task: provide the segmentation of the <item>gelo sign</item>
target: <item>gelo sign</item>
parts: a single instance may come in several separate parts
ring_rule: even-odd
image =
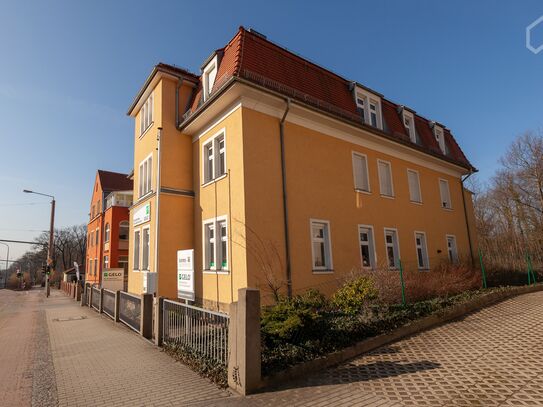
[[[123,268],[115,268],[113,269],[104,269],[102,273],[102,287],[112,290],[124,290],[124,277],[125,273]]]
[[[195,297],[194,286],[194,249],[188,250],[181,250],[177,252],[177,280],[178,298],[182,298],[187,300],[194,301]]]
[[[150,203],[148,203],[143,206],[135,211],[133,217],[133,225],[135,226],[149,221],[150,219]]]

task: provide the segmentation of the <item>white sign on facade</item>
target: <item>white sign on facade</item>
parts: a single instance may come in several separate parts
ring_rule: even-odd
[[[115,291],[124,289],[124,268],[114,268],[110,269],[104,269],[102,273],[102,288],[104,288]]]
[[[178,298],[182,298],[187,300],[194,301],[195,300],[194,279],[194,249],[188,250],[179,250],[177,253],[177,280]]]
[[[133,215],[133,225],[136,226],[143,223],[148,222],[150,219],[150,203],[148,203],[143,206],[135,211]]]

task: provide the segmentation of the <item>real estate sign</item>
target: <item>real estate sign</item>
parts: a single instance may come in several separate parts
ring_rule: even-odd
[[[112,268],[110,269],[104,269],[102,273],[102,287],[111,290],[115,291],[124,289],[124,268]]]
[[[139,208],[134,212],[133,217],[133,225],[135,226],[149,221],[150,219],[150,203],[148,203],[143,206]]]
[[[178,298],[182,298],[187,300],[194,301],[195,300],[194,279],[194,249],[188,250],[179,250],[177,253],[177,280]]]

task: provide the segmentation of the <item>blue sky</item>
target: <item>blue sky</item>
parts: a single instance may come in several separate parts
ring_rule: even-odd
[[[340,74],[377,90],[393,101],[408,105],[424,116],[444,123],[450,128],[469,158],[480,171],[480,179],[488,179],[497,167],[497,160],[515,136],[527,130],[543,127],[543,52],[535,56],[525,48],[525,27],[543,14],[543,3],[539,1],[390,1],[316,2],[279,1],[269,2],[207,1],[208,9],[204,10],[201,2],[161,1],[148,2],[130,1],[0,1],[0,228],[0,238],[29,240],[48,225],[49,209],[47,199],[23,194],[24,187],[57,196],[57,226],[86,223],[93,179],[97,168],[126,172],[132,169],[133,123],[125,114],[132,99],[154,65],[161,60],[196,71],[212,50],[222,47],[235,33],[239,25],[253,27],[274,41]],[[12,244],[11,255],[20,255],[27,247]],[[543,44],[543,25],[533,35]],[[5,249],[0,246],[0,259],[5,258]]]

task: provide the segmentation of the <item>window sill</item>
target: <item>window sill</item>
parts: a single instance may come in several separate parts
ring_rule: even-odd
[[[410,203],[417,205],[423,205],[423,202],[421,201],[410,201]]]
[[[380,195],[382,198],[391,199],[395,199],[395,196],[393,195],[386,195],[382,194]]]
[[[366,190],[361,189],[357,188],[355,188],[355,192],[359,193],[368,194],[366,195],[371,195],[371,190],[366,191]]]
[[[230,274],[229,270],[225,269],[221,269],[223,270],[203,270],[203,274],[218,275],[226,275]]]
[[[146,129],[139,135],[139,139],[141,140],[151,128],[153,126],[154,122],[153,120]]]
[[[141,272],[139,271],[141,270],[133,269],[132,272],[137,273]]]
[[[312,272],[314,274],[333,274],[334,272],[334,270],[332,269],[313,269]]]
[[[453,211],[453,208],[451,207],[442,207],[443,210],[448,211]]]
[[[426,267],[420,268],[419,266],[418,271],[421,272],[430,272],[430,268]]]
[[[213,184],[222,179],[227,177],[227,173],[224,174],[203,184],[200,186],[203,188],[209,185]]]

